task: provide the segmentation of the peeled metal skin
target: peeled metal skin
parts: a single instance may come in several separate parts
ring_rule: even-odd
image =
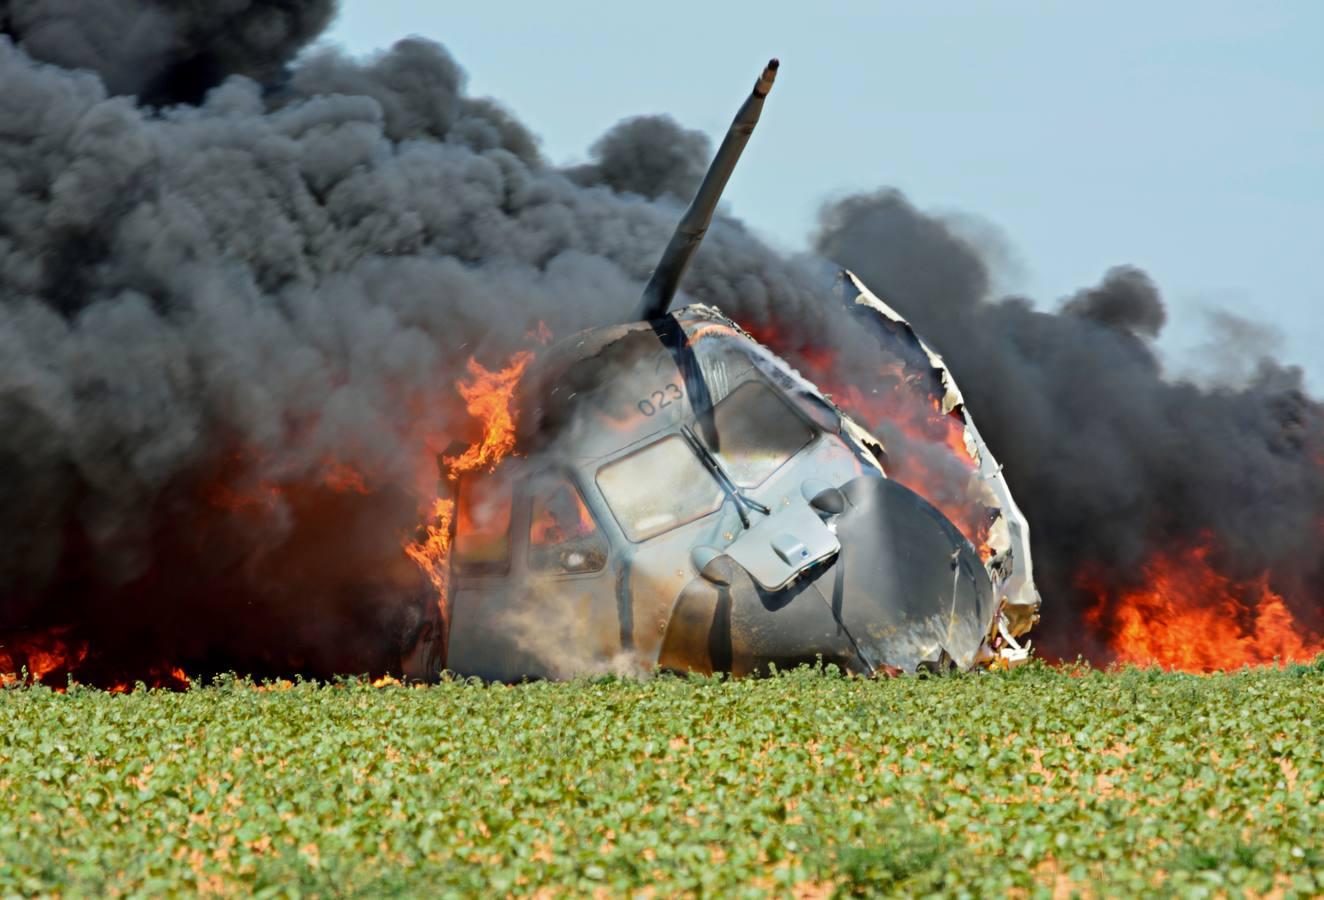
[[[684,589],[673,612],[658,660],[660,668],[708,673],[726,670],[739,677],[816,661],[864,674],[893,669],[907,671],[953,664],[962,669],[973,666],[995,611],[991,581],[974,548],[944,516],[923,498],[896,482],[862,476],[842,486],[846,507],[831,519],[843,548],[835,560],[786,590],[766,592],[728,556],[719,557]]]
[[[967,453],[978,463],[978,491],[984,495],[980,501],[994,516],[986,542],[994,555],[985,562],[1001,604],[999,614],[1008,634],[1014,637],[1024,636],[1039,619],[1041,599],[1034,583],[1028,523],[1014,500],[1000,465],[986,446],[972,418],[954,378],[939,355],[918,335],[904,318],[874,294],[849,270],[840,270],[837,279],[837,291],[843,302],[879,340],[881,346],[910,346],[924,355],[942,387],[941,408],[944,414],[956,414],[963,420]]]
[[[894,481],[860,477],[843,487],[848,507],[834,520],[842,551],[829,572],[817,580],[826,592],[831,584],[831,605],[873,669],[889,665],[911,673],[922,665],[939,666],[949,661],[963,670],[973,665],[996,612],[991,580],[971,543],[934,507],[917,494]]]

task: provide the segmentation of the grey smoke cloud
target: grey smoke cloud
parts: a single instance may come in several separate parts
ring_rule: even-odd
[[[638,116],[618,123],[592,145],[590,152],[591,163],[567,170],[566,174],[578,183],[587,186],[603,184],[618,192],[630,192],[652,199],[668,195],[686,204],[698,188],[712,155],[711,143],[703,132],[682,127],[669,116]]]
[[[1284,336],[1278,328],[1269,323],[1255,321],[1222,308],[1210,308],[1203,311],[1204,339],[1182,355],[1183,368],[1192,380],[1211,386],[1233,387],[1251,380],[1264,364],[1273,369],[1273,361],[1284,349]]]
[[[0,0],[0,33],[12,36],[32,58],[70,69],[85,69],[98,73],[110,94],[135,96],[150,104],[197,102],[212,87],[234,73],[267,82],[278,77],[287,62],[327,27],[336,12],[336,0]]]
[[[1118,266],[1109,270],[1098,287],[1081,290],[1062,303],[1062,312],[1084,318],[1101,324],[1124,329],[1141,336],[1153,338],[1158,336],[1166,320],[1166,313],[1157,288],[1146,273],[1132,266]]]

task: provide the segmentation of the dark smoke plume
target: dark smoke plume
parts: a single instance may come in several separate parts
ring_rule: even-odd
[[[1150,338],[1158,336],[1166,320],[1166,314],[1157,288],[1147,274],[1133,267],[1124,266],[1109,269],[1099,287],[1082,290],[1062,303],[1062,312]]]
[[[618,192],[634,193],[653,199],[668,195],[676,199],[688,202],[697,189],[706,171],[713,150],[707,136],[700,131],[685,129],[668,116],[641,116],[625,120],[614,126],[589,149],[592,163],[567,170],[566,175],[583,186],[605,185]]]
[[[70,69],[86,69],[98,73],[110,95],[134,95],[146,104],[195,103],[229,75],[243,75],[266,82],[279,78],[284,66],[328,25],[335,13],[335,0],[0,0],[0,33],[12,36],[32,58]]]
[[[332,16],[330,2],[0,2],[0,496],[0,643],[56,627],[90,647],[80,678],[137,677],[162,662],[200,673],[230,668],[265,673],[381,670],[429,589],[401,551],[435,482],[434,453],[476,434],[453,387],[470,356],[496,367],[543,321],[559,336],[629,315],[706,159],[707,141],[663,118],[631,119],[604,135],[586,165],[562,172],[542,161],[529,131],[495,102],[465,95],[463,71],[439,45],[412,38],[367,61],[324,50],[294,59]],[[1319,598],[1318,523],[1324,503],[1319,407],[1302,391],[1299,372],[1266,362],[1247,385],[1209,391],[1165,380],[1148,341],[1164,323],[1157,292],[1142,272],[1121,268],[1050,315],[1019,299],[993,300],[980,251],[893,192],[848,199],[827,209],[814,250],[853,268],[945,353],[1032,523],[1050,647],[1072,656],[1081,645],[1073,576],[1084,562],[1113,566],[1120,579],[1160,541],[1210,530],[1222,540],[1232,570],[1272,569]],[[776,348],[791,358],[826,343],[840,348],[844,377],[871,378],[874,351],[834,310],[816,258],[785,259],[728,218],[719,216],[685,281],[689,299],[714,304],[753,329],[790,322]]]

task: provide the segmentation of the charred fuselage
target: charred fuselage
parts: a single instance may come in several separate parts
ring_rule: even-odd
[[[812,385],[713,309],[689,306],[656,325],[642,323],[592,331],[555,350],[528,379],[521,440],[527,455],[510,459],[489,476],[461,482],[453,570],[449,668],[490,678],[551,677],[612,666],[745,674],[819,660],[861,673],[949,660],[963,667],[974,663],[997,613],[990,576],[971,543],[930,503],[886,476],[858,429]]]

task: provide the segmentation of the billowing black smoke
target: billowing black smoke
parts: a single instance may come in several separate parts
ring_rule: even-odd
[[[288,61],[327,26],[335,13],[335,0],[0,0],[0,33],[11,35],[32,58],[70,69],[87,69],[99,74],[109,94],[137,96],[145,104],[195,103],[229,75],[245,75],[267,84],[280,78]]]
[[[591,163],[567,170],[565,174],[578,183],[587,186],[603,184],[619,192],[630,192],[654,199],[667,195],[687,202],[697,189],[706,171],[711,154],[710,143],[704,133],[683,128],[668,116],[641,116],[621,121],[590,147]]]
[[[332,17],[330,0],[230,0],[218,3],[0,1],[0,504],[0,639],[59,628],[91,648],[80,675],[108,681],[165,661],[197,671],[318,672],[379,669],[428,588],[400,550],[435,479],[432,456],[473,427],[452,387],[469,357],[499,366],[542,321],[559,335],[628,316],[707,158],[707,141],[663,118],[630,119],[601,138],[588,164],[563,172],[543,162],[531,134],[498,104],[464,94],[464,73],[439,45],[413,38],[368,61],[325,50],[294,58]],[[980,252],[892,192],[845,200],[826,210],[815,251],[855,269],[945,353],[1031,521],[1053,650],[1082,651],[1072,575],[1090,560],[1126,571],[1160,541],[1209,531],[1219,536],[1234,569],[1274,571],[1316,589],[1324,481],[1319,460],[1320,409],[1301,390],[1299,373],[1266,362],[1250,385],[1206,391],[1165,381],[1148,342],[1165,320],[1157,290],[1141,271],[1120,268],[1049,315],[1017,299],[994,301]],[[753,328],[789,322],[782,353],[839,342],[847,366],[871,372],[867,350],[839,327],[815,257],[788,259],[763,246],[731,218],[718,217],[684,284],[691,299],[714,304]]]

